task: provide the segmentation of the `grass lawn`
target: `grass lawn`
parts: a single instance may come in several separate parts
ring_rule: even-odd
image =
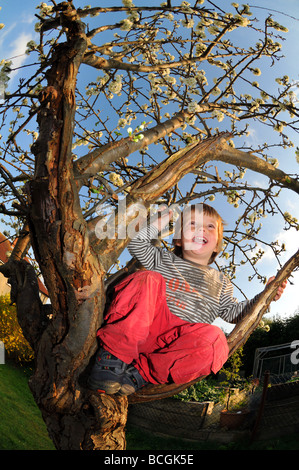
[[[34,401],[28,386],[29,373],[25,368],[17,367],[9,363],[0,366],[0,450],[54,450],[54,446],[48,436],[47,430],[39,410]],[[250,445],[246,442],[238,442],[226,444],[222,444],[211,442],[191,442],[170,438],[164,438],[147,433],[133,427],[127,427],[127,450],[195,450],[299,450],[299,443],[297,434],[269,441],[257,441]]]
[[[29,375],[26,369],[7,364],[0,365],[0,450],[46,450],[55,449],[49,437],[40,412],[34,401],[28,385],[28,379]]]

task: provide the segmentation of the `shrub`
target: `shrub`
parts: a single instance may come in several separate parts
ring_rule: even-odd
[[[216,385],[215,381],[206,378],[192,385],[188,388],[182,391],[178,394],[172,397],[184,401],[195,401],[199,402],[208,401],[214,401],[215,403],[222,402],[225,396],[226,391]]]
[[[228,359],[221,371],[226,377],[226,381],[223,382],[223,385],[228,385],[232,387],[239,387],[244,381],[240,375],[240,369],[243,363],[243,357],[244,353],[243,350],[243,346],[233,353]]]
[[[239,348],[227,361],[221,370],[221,374],[226,376],[226,381],[219,382],[210,377],[208,377],[192,385],[173,397],[182,401],[196,401],[200,402],[207,401],[213,401],[216,403],[223,403],[227,398],[229,388],[234,387],[241,390],[249,388],[249,382],[240,376],[240,367],[242,366],[243,348]]]
[[[17,319],[16,306],[10,304],[10,295],[0,296],[0,339],[4,344],[7,355],[11,358],[19,363],[30,362],[34,359],[34,353],[28,342],[24,337],[20,326]]]

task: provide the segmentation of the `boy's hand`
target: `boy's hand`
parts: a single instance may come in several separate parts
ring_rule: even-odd
[[[159,231],[162,231],[164,227],[168,224],[172,217],[173,213],[173,211],[171,209],[163,207],[163,208],[158,209],[156,216],[151,224],[151,225],[156,227]]]
[[[278,287],[276,295],[274,298],[274,302],[275,301],[279,300],[287,284],[287,280],[286,280]],[[272,277],[270,277],[266,285],[267,285],[272,282],[275,278],[273,275]]]

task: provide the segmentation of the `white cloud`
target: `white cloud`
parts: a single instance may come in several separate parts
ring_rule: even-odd
[[[299,305],[298,295],[297,294],[299,286],[299,271],[294,271],[291,276],[283,294],[280,300],[276,302],[272,302],[269,317],[275,316],[277,315],[285,318],[293,314]],[[294,229],[290,229],[288,230],[281,230],[273,235],[273,240],[278,240],[279,244],[284,243],[287,250],[280,255],[280,261],[282,265],[298,250],[299,233]],[[262,267],[261,271],[263,275],[267,276],[268,280],[271,276],[275,276],[279,267],[275,258],[273,251],[270,247],[263,245],[259,245],[256,249],[257,251],[260,247],[265,252],[262,258],[258,263],[261,263]]]
[[[287,316],[292,315],[298,307],[299,303],[297,294],[299,285],[299,271],[292,272],[292,274],[285,290],[280,300],[271,304],[271,314],[273,315],[278,314],[284,317]],[[283,265],[298,249],[299,233],[294,229],[289,230],[282,230],[274,237],[281,243],[285,243],[286,252],[282,253],[280,260]],[[271,249],[267,249],[262,260],[273,261],[274,257]],[[268,275],[271,276],[277,273],[269,271]]]
[[[11,21],[11,17],[9,13],[9,7],[7,6],[4,13],[3,22],[5,24],[5,28],[1,31],[0,44],[0,55],[1,59],[12,60],[12,69],[17,69],[23,65],[28,58],[25,52],[27,48],[27,43],[38,35],[34,32],[33,24],[36,19],[34,15],[34,11],[16,11],[17,21]],[[9,85],[11,85],[12,81],[18,74],[20,70],[14,70],[10,75],[10,80]]]
[[[32,35],[30,33],[26,33],[22,32],[11,44],[11,48],[9,50],[9,57],[12,61],[12,69],[14,69],[10,76],[11,80],[13,79],[18,72],[18,68],[22,66],[25,62],[28,57],[25,53],[27,47],[27,43],[32,39]]]
[[[295,253],[298,248],[299,243],[299,234],[297,230],[293,228],[292,228],[288,230],[282,230],[278,233],[277,238],[277,239],[280,243],[284,243],[286,248],[286,252],[282,256],[283,261],[287,261],[285,260],[291,255]]]
[[[289,258],[295,253],[298,248],[299,242],[299,234],[297,230],[293,228],[287,230],[283,230],[273,235],[273,240],[277,241],[279,242],[279,246],[284,243],[286,251],[280,255],[280,260],[282,264],[286,262],[288,258]],[[264,254],[260,262],[265,262],[265,261],[269,262],[275,260],[275,256],[273,251],[271,247],[265,245],[257,244],[255,251],[256,253],[260,249],[264,250]]]
[[[5,28],[2,30],[0,40],[0,49],[2,48],[6,37],[14,30],[17,24],[15,23],[13,23],[13,24],[9,26],[5,25]],[[2,58],[7,58],[5,55],[5,57],[3,56],[3,52],[1,51]]]
[[[249,126],[247,129],[247,134],[245,141],[246,145],[251,146],[256,146],[258,141],[258,134],[257,130],[250,125]]]

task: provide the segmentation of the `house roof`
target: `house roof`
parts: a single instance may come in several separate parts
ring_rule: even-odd
[[[12,245],[5,235],[4,236],[0,231],[0,264],[3,263],[3,264],[7,262],[9,258],[10,253],[13,249],[14,241]],[[49,297],[48,291],[47,290],[43,283],[38,278],[39,289],[41,293],[48,297]],[[23,258],[28,262],[30,262],[28,258],[27,257]]]
[[[8,258],[7,253],[11,252],[12,248],[12,246],[8,239],[0,232],[0,260],[2,263],[6,263],[8,260]]]

